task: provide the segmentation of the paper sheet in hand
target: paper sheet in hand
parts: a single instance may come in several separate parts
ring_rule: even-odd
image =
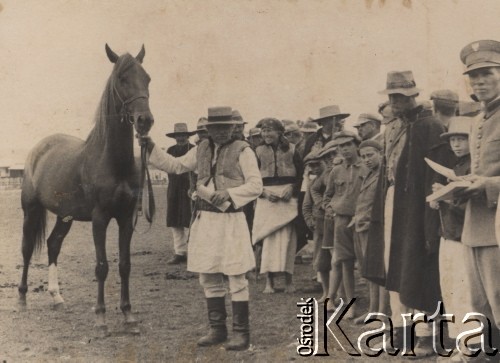
[[[456,198],[455,193],[459,192],[469,187],[472,183],[468,181],[459,180],[461,181],[453,181],[443,187],[435,192],[426,197],[427,202],[435,201],[452,200]]]
[[[458,181],[462,180],[462,179],[456,176],[455,172],[451,169],[445,167],[427,158],[423,158],[431,168],[436,172],[446,177],[451,181]]]
[[[231,202],[227,201],[219,205],[216,205],[212,203],[210,199],[214,193],[215,191],[212,184],[210,184],[210,186],[199,185],[197,188],[197,193],[198,197],[199,197],[212,205],[218,209],[223,212],[227,210],[230,206]]]

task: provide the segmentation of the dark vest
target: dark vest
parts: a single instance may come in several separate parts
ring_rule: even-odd
[[[289,150],[285,152],[278,147],[275,151],[270,145],[261,145],[256,148],[256,154],[260,164],[260,170],[262,178],[277,177],[297,177],[297,171],[293,160],[295,147],[292,143]]]

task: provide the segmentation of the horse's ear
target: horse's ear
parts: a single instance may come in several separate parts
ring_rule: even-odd
[[[117,59],[118,61],[119,56],[111,50],[111,49],[106,42],[105,48],[106,52],[106,53],[109,59],[112,63],[116,63]]]
[[[145,54],[145,48],[143,44],[142,47],[139,53],[136,57],[136,60],[140,63],[142,64]]]

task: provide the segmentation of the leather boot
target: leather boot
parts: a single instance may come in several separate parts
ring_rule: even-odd
[[[226,321],[227,315],[225,305],[225,297],[217,297],[213,298],[206,298],[207,303],[208,317],[210,329],[207,335],[203,337],[197,342],[198,346],[209,346],[219,344],[225,342],[227,339],[227,332]]]
[[[231,337],[229,342],[225,346],[226,350],[245,350],[249,348],[250,342],[249,315],[249,305],[248,301],[232,301],[233,317],[233,333]]]

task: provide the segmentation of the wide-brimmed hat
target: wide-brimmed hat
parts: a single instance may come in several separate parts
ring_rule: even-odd
[[[327,143],[326,143],[322,149],[320,149],[318,154],[320,158],[321,158],[330,153],[337,151],[338,147],[334,140],[332,140]]]
[[[459,135],[469,136],[470,135],[473,122],[473,118],[471,117],[459,116],[455,116],[450,119],[449,127],[448,131],[440,135],[440,139],[446,139],[450,137],[450,136]]]
[[[393,94],[402,94],[406,96],[414,96],[418,94],[421,90],[417,88],[414,79],[412,71],[392,71],[387,74],[387,78],[386,89],[378,92],[380,94],[384,94],[388,95]]]
[[[244,121],[239,111],[235,109],[233,109],[232,112],[232,116],[233,120],[238,121],[240,121],[241,124],[246,124],[248,123]]]
[[[466,71],[463,73],[466,74],[475,69],[490,67],[500,67],[500,42],[493,40],[479,40],[466,45],[462,50],[460,54],[460,59],[466,66]]]
[[[342,145],[348,142],[352,141],[358,145],[360,144],[362,140],[361,139],[357,134],[351,131],[345,130],[341,131],[333,134],[332,141],[338,146]]]
[[[319,128],[317,123],[310,121],[307,122],[305,122],[303,126],[299,129],[304,133],[316,133]]]
[[[382,120],[378,115],[370,113],[363,113],[358,116],[358,120],[356,122],[353,126],[353,127],[357,128],[368,122],[378,122],[380,125],[382,122]]]
[[[351,114],[347,113],[341,113],[338,105],[328,105],[330,106],[326,106],[319,109],[319,118],[312,120],[315,122],[319,123],[323,121],[325,121],[332,118],[341,119],[347,118]]]
[[[168,137],[172,137],[173,138],[176,136],[185,135],[190,136],[196,134],[196,131],[188,131],[188,127],[186,123],[175,123],[174,126],[174,131],[169,133],[164,134]]]
[[[206,125],[208,122],[206,117],[200,117],[197,124],[197,130],[195,131],[207,131],[206,126]]]
[[[243,121],[233,120],[232,109],[233,108],[224,106],[222,107],[212,107],[208,108],[208,114],[206,127],[213,125],[230,125],[243,124]]]

